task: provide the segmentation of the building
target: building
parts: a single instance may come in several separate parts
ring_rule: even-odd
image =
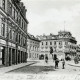
[[[6,66],[10,66],[14,64],[23,63],[21,62],[26,62],[27,56],[27,28],[28,22],[26,18],[26,13],[27,9],[26,11],[24,4],[20,1],[22,0],[0,0],[0,55],[2,55],[1,58],[2,56],[1,60],[2,58],[2,64]]]
[[[39,40],[35,37],[32,35],[28,33],[27,42],[27,50],[28,56],[28,60],[39,60],[39,55],[40,51],[39,48],[40,40]]]
[[[80,44],[78,45],[77,46],[76,50],[77,54],[77,56],[78,54],[80,58]]]
[[[40,41],[41,39],[40,45],[40,49],[41,53],[40,51],[40,56],[44,56],[44,58],[46,53],[50,59],[51,58],[50,55],[50,47],[54,48],[53,49],[53,54],[58,54],[56,55],[60,58],[64,57],[65,58],[69,55],[72,59],[76,54],[76,48],[77,44],[76,46],[77,41],[76,40],[69,31],[60,31],[59,30],[58,35],[52,35],[54,34],[47,35],[43,34],[45,35],[42,35],[36,37],[39,38]]]

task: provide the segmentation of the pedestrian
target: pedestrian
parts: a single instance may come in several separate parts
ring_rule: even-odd
[[[62,59],[62,69],[65,69],[64,65],[65,67],[65,61],[66,60]]]
[[[48,57],[46,53],[45,58],[45,62],[48,63]]]
[[[59,68],[58,67],[59,60],[60,59],[56,58],[55,63],[55,69]]]

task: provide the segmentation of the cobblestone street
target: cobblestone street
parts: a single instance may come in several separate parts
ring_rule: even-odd
[[[69,62],[66,62],[66,64],[65,69],[62,69],[62,66],[60,61],[59,64],[59,68],[57,69],[54,68],[54,62],[50,61],[49,60],[48,64],[43,61],[41,61],[37,63],[29,66],[25,66],[21,68],[11,71],[6,74],[3,75],[5,76],[4,78],[2,74],[0,77],[1,80],[2,80],[6,79],[4,80],[54,80],[52,79],[57,80],[80,80],[80,67],[77,67],[71,66],[67,64]]]
[[[80,67],[76,67],[68,65],[69,64],[66,64],[70,62],[66,62],[65,69],[62,69],[62,64],[60,60],[58,69],[55,69],[54,65],[56,64],[52,61],[47,62],[49,63],[45,63],[45,61],[41,61],[37,63],[29,66],[25,66],[21,68],[13,70],[7,73],[20,73],[33,74],[55,74],[53,75],[58,74],[68,74],[66,75],[70,74],[68,75],[73,74],[80,74]]]

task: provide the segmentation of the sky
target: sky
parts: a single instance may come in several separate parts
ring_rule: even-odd
[[[27,10],[26,17],[27,18],[29,22],[28,27],[28,33],[29,33],[35,36],[38,35],[44,35],[42,34],[50,35],[48,34],[52,33],[56,35],[58,34],[58,31],[62,30],[69,31],[73,34],[71,35],[76,38],[78,44],[80,44],[80,1],[78,0],[21,0],[24,4],[25,5]]]

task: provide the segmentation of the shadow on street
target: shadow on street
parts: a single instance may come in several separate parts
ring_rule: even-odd
[[[30,73],[35,74],[33,73],[37,74],[43,72],[41,71],[45,72],[50,71],[55,71],[54,67],[52,66],[24,66],[24,67],[17,69],[7,72],[8,73]]]

